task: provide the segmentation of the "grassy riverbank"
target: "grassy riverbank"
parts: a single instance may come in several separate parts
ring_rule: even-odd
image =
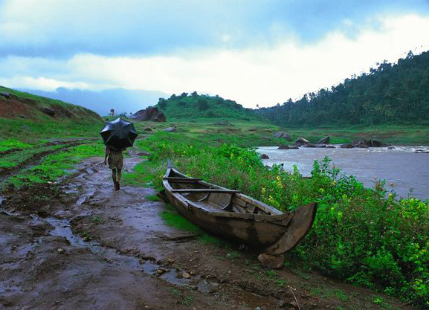
[[[325,136],[331,136],[331,140],[334,139],[332,143],[349,143],[354,140],[367,139],[373,139],[382,141],[389,144],[400,145],[429,145],[429,126],[415,126],[393,125],[385,125],[381,126],[358,126],[336,127],[304,128],[291,128],[284,130],[295,136],[301,136],[307,138],[313,142],[317,142],[321,138]]]
[[[130,183],[150,184],[157,188],[161,186],[161,178],[165,171],[166,160],[171,159],[176,167],[187,174],[230,188],[238,189],[285,212],[315,200],[319,203],[317,218],[313,228],[302,244],[288,254],[288,261],[294,264],[301,264],[306,268],[318,270],[325,274],[395,296],[399,297],[408,302],[413,302],[429,308],[429,202],[411,198],[397,201],[394,193],[387,194],[381,183],[373,190],[367,189],[352,176],[340,178],[338,170],[331,167],[328,159],[320,163],[315,163],[311,179],[304,179],[297,170],[292,174],[281,171],[277,168],[269,170],[264,167],[257,153],[247,147],[264,144],[275,145],[280,141],[266,138],[279,128],[272,127],[265,133],[264,125],[246,125],[232,124],[235,132],[222,137],[222,142],[217,142],[220,132],[228,129],[223,127],[210,132],[208,124],[178,124],[178,133],[151,132],[146,139],[137,141],[137,147],[150,152],[149,161],[141,163],[136,169],[136,173],[125,176],[125,181]],[[295,136],[316,131],[290,131]],[[344,140],[353,139],[344,133]],[[250,131],[254,126],[260,129]],[[237,144],[225,143],[237,141]]]
[[[149,160],[137,165],[134,173],[125,174],[124,181],[131,185],[160,187],[167,159],[171,159],[176,167],[190,175],[231,188],[238,189],[281,210],[286,211],[313,201],[320,203],[317,218],[313,228],[302,244],[288,254],[288,264],[316,270],[354,284],[365,286],[429,308],[429,203],[414,199],[395,200],[394,194],[387,195],[380,183],[375,190],[367,189],[353,177],[339,177],[338,170],[331,168],[328,161],[315,164],[311,179],[304,179],[297,170],[292,174],[283,172],[276,168],[269,170],[264,167],[257,153],[249,148],[261,145],[278,145],[287,142],[272,136],[282,128],[261,122],[211,119],[207,120],[160,123],[135,123],[140,135],[136,144],[139,148],[150,152]],[[57,128],[50,127],[51,123],[42,124],[35,122],[37,137],[29,139],[25,133],[28,128],[17,131],[3,128],[3,133],[8,132],[8,136],[1,135],[0,148],[2,154],[1,169],[16,169],[36,152],[53,151],[34,164],[10,177],[6,184],[12,184],[16,188],[52,182],[71,171],[73,165],[88,156],[103,156],[103,145],[99,142],[85,141],[86,145],[55,146],[49,145],[51,132],[56,141],[71,137],[97,136],[102,124],[88,122],[82,127],[70,123],[70,130],[60,122]],[[293,139],[303,136],[313,142],[329,134],[333,143],[346,143],[358,138],[375,138],[388,143],[411,144],[427,144],[428,128],[418,128],[383,127],[379,128],[331,128],[282,130],[290,133]],[[162,131],[173,124],[178,130],[172,134]],[[2,119],[3,124],[8,125],[7,120]]]

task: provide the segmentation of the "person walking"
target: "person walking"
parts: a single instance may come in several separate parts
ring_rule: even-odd
[[[109,167],[112,171],[112,178],[114,185],[114,190],[116,191],[120,190],[121,173],[123,166],[123,157],[122,150],[117,150],[108,146],[106,147],[104,164],[107,165],[108,162]]]

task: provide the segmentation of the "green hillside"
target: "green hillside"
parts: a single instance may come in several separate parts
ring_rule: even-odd
[[[261,121],[263,118],[255,114],[253,110],[245,108],[241,105],[232,100],[224,99],[218,96],[200,95],[195,92],[191,93],[193,94],[183,93],[177,97],[174,93],[169,99],[160,98],[158,104],[156,105],[166,116],[168,120],[190,120],[213,119],[227,119],[251,121]]]
[[[13,138],[33,142],[39,139],[47,139],[59,137],[81,137],[96,136],[103,124],[103,122],[99,115],[92,111],[83,107],[48,98],[38,96],[0,86],[0,141]]]
[[[378,125],[382,124],[429,125],[429,51],[416,56],[409,52],[406,58],[399,60],[396,65],[385,61],[376,68],[371,68],[369,74],[365,73],[358,77],[347,79],[342,83],[329,89],[324,89],[304,95],[301,99],[294,101],[290,99],[281,105],[269,108],[262,108],[256,112],[278,125],[287,127],[345,125]]]

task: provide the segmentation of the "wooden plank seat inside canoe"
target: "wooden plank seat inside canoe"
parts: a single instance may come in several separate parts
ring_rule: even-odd
[[[234,193],[214,192],[209,192],[205,195],[201,197],[201,192],[189,192],[183,196],[190,200],[199,207],[208,211],[232,211],[232,198]]]
[[[167,180],[171,183],[197,183],[202,180],[200,178],[196,178],[178,177],[164,177],[163,180]]]

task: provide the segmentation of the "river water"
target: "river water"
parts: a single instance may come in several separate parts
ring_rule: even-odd
[[[425,199],[429,199],[429,153],[416,153],[415,150],[420,150],[429,151],[429,147],[417,146],[395,146],[393,150],[386,147],[380,148],[361,148],[343,149],[336,146],[336,148],[302,148],[295,150],[280,150],[276,147],[259,147],[257,151],[262,154],[268,155],[269,159],[263,160],[264,164],[270,166],[275,163],[279,164],[283,163],[285,171],[293,171],[293,166],[296,165],[303,176],[310,176],[314,160],[322,160],[326,155],[330,158],[335,166],[341,169],[341,173],[354,176],[368,187],[374,187],[377,180],[386,180],[386,187],[389,191],[394,190],[400,197],[407,197],[410,195],[417,198]]]

